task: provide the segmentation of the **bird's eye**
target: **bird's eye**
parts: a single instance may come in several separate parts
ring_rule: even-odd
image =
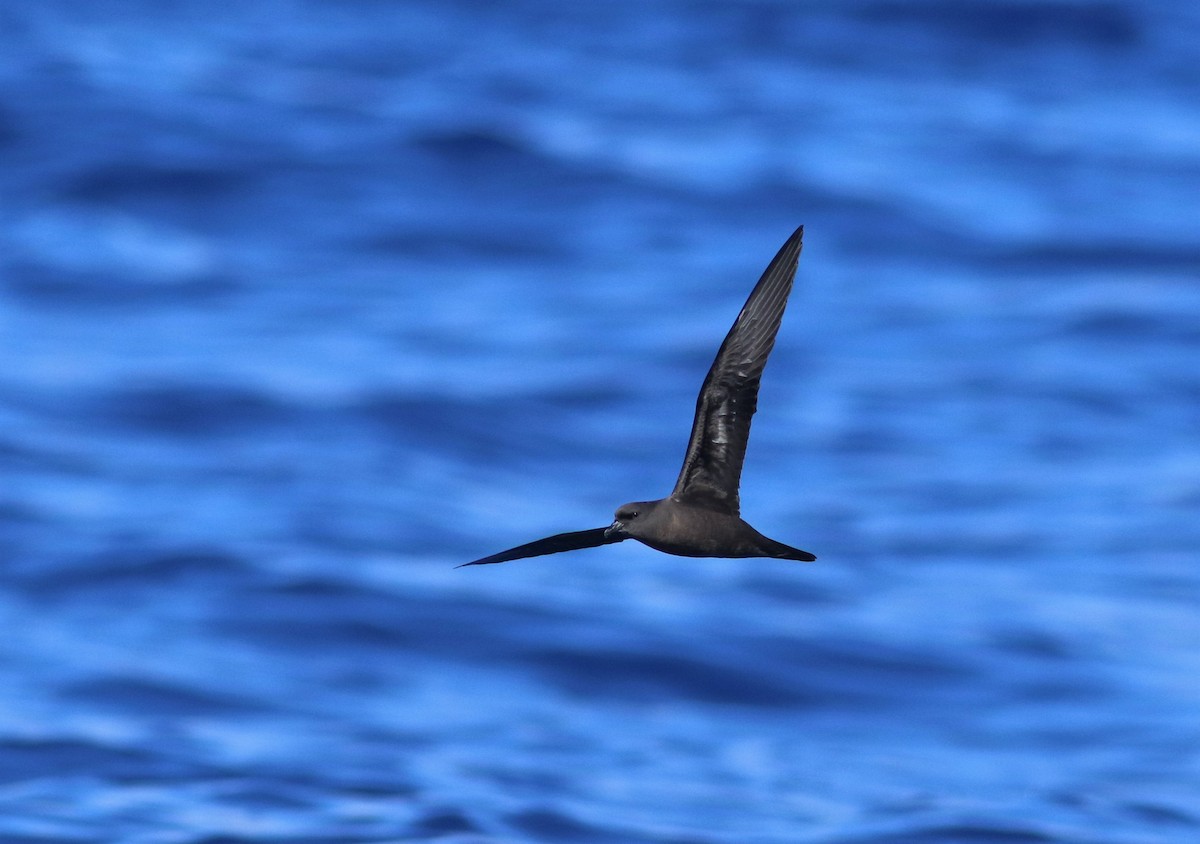
[[[638,511],[631,511],[628,516],[630,519],[636,518],[640,515]]]

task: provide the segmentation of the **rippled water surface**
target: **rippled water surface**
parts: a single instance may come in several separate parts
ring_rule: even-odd
[[[1200,840],[1200,587],[1200,14],[1187,2],[784,2],[291,4],[257,0],[219,9],[197,2],[0,5],[0,669],[0,840],[7,842],[872,842],[1191,842]],[[550,533],[605,525],[620,502],[664,495],[675,480],[701,377],[755,278],[798,223],[807,231],[796,289],[765,379],[744,474],[743,510],[762,532],[819,554],[819,563],[669,558],[632,543],[478,569],[453,565]]]

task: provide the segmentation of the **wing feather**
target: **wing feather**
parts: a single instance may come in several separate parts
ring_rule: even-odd
[[[700,390],[691,435],[682,468],[671,498],[736,516],[740,514],[739,484],[752,418],[755,411],[762,372],[774,344],[794,278],[802,245],[802,225],[787,240],[763,273],[721,346]]]
[[[620,535],[606,536],[607,527],[566,533],[541,539],[463,564],[457,567],[500,563],[519,559],[599,546],[619,542],[628,537]]]

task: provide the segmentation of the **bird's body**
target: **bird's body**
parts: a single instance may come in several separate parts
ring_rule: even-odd
[[[698,396],[694,422],[682,469],[673,492],[665,499],[621,505],[609,527],[555,535],[464,564],[482,565],[614,543],[632,538],[667,554],[695,557],[765,557],[809,561],[815,556],[765,537],[740,518],[740,477],[761,377],[776,336],[792,284],[802,244],[802,226],[783,245],[758,282],[720,348]]]
[[[688,557],[773,557],[808,560],[812,557],[805,552],[789,548],[764,536],[739,517],[686,504],[668,498],[652,502],[639,502],[636,506],[642,509],[638,518],[621,520],[623,534],[661,552]]]

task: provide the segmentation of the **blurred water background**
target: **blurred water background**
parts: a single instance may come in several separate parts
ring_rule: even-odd
[[[0,841],[13,842],[948,842],[1195,842],[1200,832],[1200,6],[1147,0],[744,2],[241,2],[2,3],[0,16]],[[634,543],[480,569],[451,566],[549,533],[606,525],[618,503],[666,494],[679,468],[698,386],[724,333],[770,256],[798,223],[807,230],[796,290],[764,382],[744,477],[743,510],[762,532],[819,554],[819,563],[668,558]]]

